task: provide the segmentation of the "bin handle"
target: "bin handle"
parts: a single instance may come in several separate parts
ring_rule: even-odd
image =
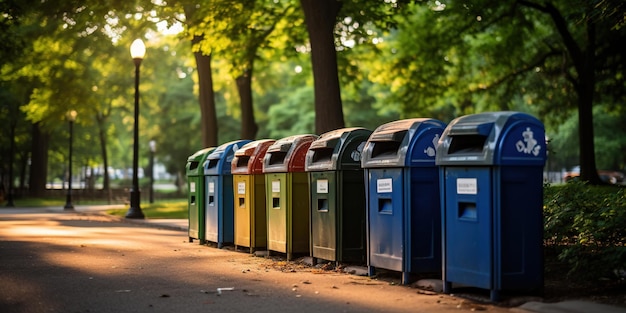
[[[394,130],[390,130],[392,131],[385,131],[379,132],[372,134],[370,141],[392,141],[401,142],[404,138],[407,132],[407,130],[398,131]]]
[[[494,123],[483,123],[481,124],[472,124],[456,125],[450,129],[449,134],[450,136],[459,135],[478,135],[487,136],[491,133]]]

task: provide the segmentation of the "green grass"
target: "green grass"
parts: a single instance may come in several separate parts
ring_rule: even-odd
[[[15,199],[14,203],[16,207],[37,207],[60,206],[64,206],[66,202],[65,196],[61,198],[57,197],[55,198],[25,198]],[[107,204],[106,201],[97,200],[89,201],[82,200],[79,202],[74,202],[73,205],[102,205]]]
[[[140,204],[142,211],[147,218],[158,219],[188,219],[188,214],[187,199],[175,199],[173,200],[160,200],[150,205],[147,201]],[[66,198],[23,198],[14,200],[15,207],[61,207],[65,205]],[[106,213],[108,214],[122,217],[126,215],[129,207],[123,207],[125,208],[107,210]],[[107,201],[86,201],[82,200],[79,202],[74,202],[73,205],[106,205]]]
[[[188,212],[187,199],[184,200],[175,200],[159,201],[152,204],[146,203],[139,204],[146,218],[155,219],[188,219]],[[107,210],[106,213],[111,215],[124,217],[129,209],[127,207],[123,209],[115,209]]]

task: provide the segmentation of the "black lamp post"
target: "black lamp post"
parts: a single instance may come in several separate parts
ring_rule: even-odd
[[[139,135],[138,137],[139,128],[138,130],[139,122],[139,83],[140,65],[145,55],[145,45],[141,39],[136,39],[131,45],[130,49],[131,55],[135,65],[135,88],[134,111],[134,132],[133,155],[133,169],[132,186],[130,192],[130,207],[125,216],[127,218],[143,219],[145,217],[140,207],[140,194],[138,180],[138,153],[139,149],[138,145]]]
[[[67,113],[67,117],[69,124],[69,160],[68,169],[69,167],[68,174],[68,187],[66,197],[66,203],[64,207],[65,210],[74,210],[74,207],[72,203],[72,164],[73,142],[73,125],[77,115],[77,113],[75,110],[71,110],[71,111]]]
[[[149,203],[154,203],[154,160],[156,149],[156,141],[154,140],[150,140],[149,144],[150,150],[150,159],[149,163],[150,173],[150,178]]]

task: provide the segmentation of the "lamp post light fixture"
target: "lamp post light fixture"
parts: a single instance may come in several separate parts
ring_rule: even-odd
[[[150,140],[149,142],[150,154],[150,160],[149,164],[150,172],[150,180],[149,199],[149,203],[154,203],[154,160],[156,149],[156,141],[154,140]]]
[[[139,150],[138,143],[139,138],[138,134],[139,130],[139,85],[140,65],[145,55],[146,49],[142,39],[136,39],[130,46],[131,57],[132,57],[135,67],[135,87],[134,110],[134,132],[133,155],[133,161],[132,186],[130,192],[130,207],[125,216],[127,218],[143,219],[145,217],[140,207],[140,195],[138,179],[138,154]]]
[[[63,210],[74,210],[74,207],[72,203],[72,165],[73,143],[73,125],[77,115],[77,112],[74,110],[72,110],[67,113],[67,119],[69,123],[69,153],[68,176],[68,187],[66,197],[66,203]]]

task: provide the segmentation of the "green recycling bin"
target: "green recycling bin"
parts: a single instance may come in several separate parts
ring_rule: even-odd
[[[186,168],[187,185],[188,195],[188,230],[189,242],[193,242],[194,239],[198,239],[201,245],[205,243],[204,219],[204,180],[203,169],[201,165],[209,154],[215,149],[215,147],[211,147],[200,150],[188,157]]]
[[[257,249],[267,247],[267,227],[266,212],[265,179],[263,173],[263,159],[269,146],[276,141],[272,139],[263,139],[248,143],[235,152],[231,165],[231,173],[233,177],[234,209],[234,240],[235,248],[244,247],[248,247],[251,254]]]
[[[322,134],[309,148],[306,157],[305,169],[308,173],[309,183],[311,231],[311,253],[314,265],[318,258],[330,261],[345,262],[366,262],[366,203],[364,174],[361,164],[361,153],[372,131],[362,128],[344,128]]]
[[[265,176],[266,190],[266,203],[268,235],[267,239],[268,253],[272,251],[285,253],[287,260],[291,260],[294,254],[309,253],[309,220],[308,181],[307,174],[304,170],[305,157],[310,144],[317,139],[317,135],[305,134],[287,137],[277,141],[269,147],[264,158],[263,167],[263,172]]]

